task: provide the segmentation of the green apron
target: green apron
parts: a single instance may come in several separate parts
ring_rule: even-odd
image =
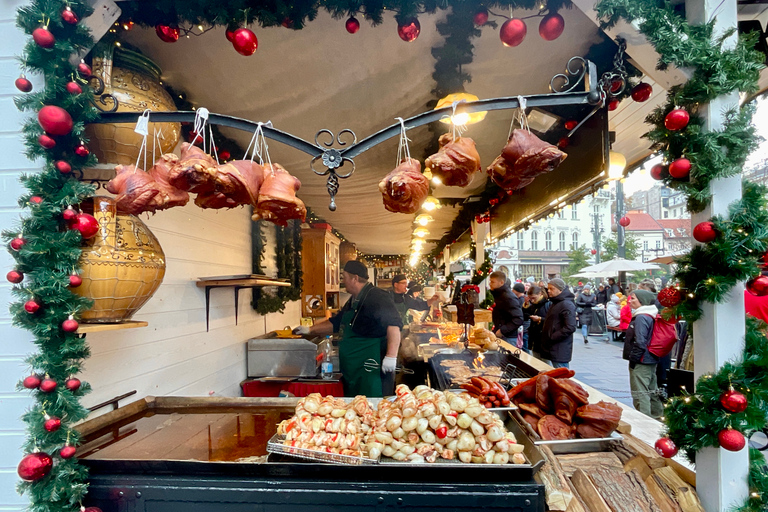
[[[405,326],[409,325],[411,321],[411,317],[408,313],[408,308],[405,301],[399,303],[395,302],[395,307],[399,314],[403,322],[404,327]]]
[[[339,345],[340,368],[343,375],[343,380],[345,396],[364,395],[368,397],[383,397],[381,372],[382,354],[381,356],[382,346],[386,346],[386,337],[376,338],[367,338],[359,336],[352,331],[351,324],[357,309],[351,308],[342,315],[340,330],[341,338]],[[365,362],[370,359],[376,361],[376,368],[370,368],[368,372],[365,367]]]

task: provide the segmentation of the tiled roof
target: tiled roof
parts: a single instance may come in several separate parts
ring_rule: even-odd
[[[645,212],[635,210],[631,210],[625,214],[630,220],[630,224],[624,229],[627,231],[662,231],[663,229],[655,219]]]
[[[664,219],[656,221],[665,229],[665,238],[687,238],[691,237],[692,231],[692,224],[691,219]]]

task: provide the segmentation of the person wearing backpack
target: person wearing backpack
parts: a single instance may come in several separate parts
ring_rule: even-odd
[[[659,311],[655,305],[656,297],[652,292],[646,290],[638,289],[630,293],[629,304],[632,309],[632,319],[627,330],[623,353],[623,357],[629,361],[630,386],[634,407],[639,411],[655,419],[661,418],[663,412],[663,406],[658,394],[656,374],[656,368],[659,358],[650,351],[655,321]]]

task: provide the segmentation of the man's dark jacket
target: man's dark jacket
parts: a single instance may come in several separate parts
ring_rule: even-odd
[[[495,301],[495,305],[492,314],[494,329],[501,330],[503,336],[507,338],[516,338],[519,327],[523,325],[524,321],[523,313],[520,300],[514,293],[507,283],[501,287],[491,291]]]
[[[340,311],[331,317],[330,321],[334,327],[334,333],[339,331],[344,313],[351,308],[357,308],[356,314],[353,318],[351,328],[356,335],[368,338],[386,337],[388,326],[396,326],[401,330],[403,326],[402,320],[393,302],[390,294],[385,290],[374,287],[369,282],[359,294],[357,300],[350,297]]]
[[[542,356],[552,361],[561,363],[570,362],[572,357],[573,341],[573,334],[576,329],[576,307],[574,303],[574,294],[566,288],[558,295],[549,299],[552,304],[545,319],[542,334]]]

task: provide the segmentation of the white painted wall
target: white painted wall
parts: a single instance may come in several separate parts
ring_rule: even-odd
[[[285,313],[259,317],[250,306],[250,290],[241,291],[239,326],[234,324],[234,298],[232,289],[213,290],[211,296],[211,330],[206,333],[204,292],[193,284],[197,277],[251,272],[250,214],[246,209],[227,211],[205,211],[191,205],[157,214],[145,221],[159,240],[166,254],[167,272],[163,283],[155,295],[134,318],[149,321],[150,327],[87,335],[92,354],[81,378],[91,383],[95,391],[83,400],[89,406],[132,390],[138,391],[129,401],[149,395],[209,395],[240,396],[239,382],[246,376],[245,342],[248,338],[285,326],[298,324],[300,309],[298,302],[289,303]],[[11,301],[10,286],[3,276],[13,267],[13,260],[5,250],[0,250],[0,338],[4,341],[0,347],[0,512],[23,510],[25,501],[15,493],[17,463],[22,455],[19,448],[24,438],[24,425],[19,418],[31,401],[26,394],[15,392],[16,382],[28,372],[22,361],[25,355],[35,349],[27,332],[12,328],[6,305]],[[20,213],[16,201],[22,190],[17,177],[24,172],[38,169],[24,157],[18,123],[23,117],[16,109],[12,100],[17,91],[12,83],[20,75],[15,57],[20,54],[25,40],[23,34],[15,28],[15,10],[23,0],[4,0],[0,7],[0,155],[0,229],[9,228]],[[30,77],[37,88],[41,82]]]

